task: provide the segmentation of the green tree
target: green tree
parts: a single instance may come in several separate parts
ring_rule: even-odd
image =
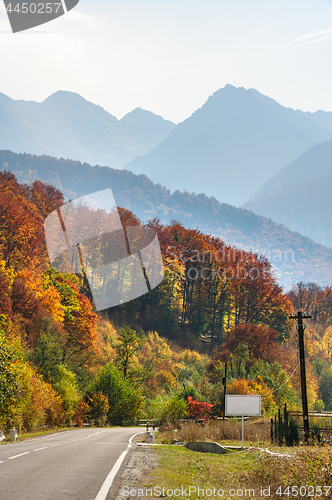
[[[175,422],[180,419],[188,416],[188,403],[178,394],[173,394],[167,401],[165,405],[161,414],[161,419],[163,423]]]
[[[131,361],[135,354],[139,352],[142,347],[143,343],[142,339],[138,336],[136,332],[128,327],[123,327],[118,330],[119,337],[116,346],[116,350],[120,366],[122,371],[125,378],[127,378],[128,373],[128,369]]]
[[[0,329],[0,423],[9,414],[12,407],[15,403],[17,399],[18,381],[18,375],[14,364],[17,357],[14,349],[10,345],[4,335],[4,331]],[[3,320],[3,315],[1,315],[1,316]]]
[[[119,369],[110,363],[109,363],[102,368],[102,369],[96,377],[93,383],[91,392],[94,393],[102,392],[103,394],[107,395],[109,407],[108,416],[108,423],[116,425],[122,425],[124,421],[130,421],[134,420],[138,417],[143,403],[143,399],[140,393],[123,375]]]
[[[74,373],[69,370],[63,365],[59,365],[57,368],[58,373],[54,382],[53,381],[53,386],[59,395],[60,395],[63,402],[63,406],[67,420],[71,421],[74,415],[80,398],[78,390],[76,378]]]
[[[34,350],[31,354],[31,358],[38,370],[43,376],[45,380],[50,382],[54,381],[58,375],[58,365],[61,364],[63,356],[63,348],[58,339],[54,337],[51,333],[46,333],[42,332]],[[49,320],[47,317],[47,323]]]

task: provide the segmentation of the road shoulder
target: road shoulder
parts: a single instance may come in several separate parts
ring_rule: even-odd
[[[153,447],[145,446],[139,446],[134,443],[134,449],[118,481],[118,488],[115,496],[115,500],[122,500],[130,498],[130,499],[139,498],[137,491],[144,486],[146,489],[148,480],[150,482],[153,476],[153,470],[158,467],[158,456]],[[127,493],[129,489],[129,495]],[[130,494],[130,492],[135,494]]]

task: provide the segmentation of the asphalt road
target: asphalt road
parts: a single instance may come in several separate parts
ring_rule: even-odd
[[[102,500],[114,498],[113,494],[116,489],[116,472],[124,467],[130,457],[132,449],[129,441],[132,436],[142,430],[138,428],[101,428],[92,429],[87,428],[62,432],[23,442],[19,442],[0,446],[0,500]]]

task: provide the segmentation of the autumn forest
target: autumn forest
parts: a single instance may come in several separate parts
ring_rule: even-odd
[[[176,220],[165,226],[156,218],[145,224],[157,232],[162,253],[165,277],[158,287],[137,299],[97,313],[85,274],[60,273],[50,266],[44,234],[44,220],[53,211],[66,202],[62,193],[54,187],[36,180],[29,184],[20,184],[13,173],[3,170],[0,176],[0,430],[15,426],[21,431],[33,431],[48,426],[53,427],[72,424],[119,425],[134,422],[139,418],[156,418],[166,422],[177,418],[197,416],[196,403],[204,403],[208,414],[219,416],[223,413],[223,378],[227,361],[227,391],[234,394],[261,394],[263,414],[271,414],[286,401],[290,409],[301,408],[301,397],[297,331],[288,316],[298,310],[310,312],[312,317],[305,330],[305,339],[309,408],[313,410],[332,410],[332,286],[323,288],[313,283],[297,283],[287,294],[277,281],[270,263],[265,257],[226,244],[220,239],[195,229],[187,229]],[[139,218],[128,210],[118,208],[123,226],[141,226]]]

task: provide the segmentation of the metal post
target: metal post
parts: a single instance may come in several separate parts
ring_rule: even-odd
[[[244,446],[244,415],[242,415],[242,449]]]
[[[283,445],[282,444],[282,425],[281,412],[279,407],[278,412],[278,419],[279,435],[279,446]]]
[[[287,404],[285,403],[284,409],[284,413],[285,431],[285,444],[287,447],[288,443],[288,419]]]
[[[275,435],[275,442],[277,442],[277,435],[278,437],[277,430],[277,418],[275,414],[274,419]]]
[[[307,398],[306,379],[305,362],[304,341],[304,337],[303,318],[311,318],[311,315],[305,315],[300,311],[294,316],[290,316],[290,319],[297,319],[298,323],[299,343],[300,362],[301,374],[301,381],[302,403],[303,418],[304,428],[304,439],[306,444],[308,444],[309,438],[309,424],[308,405]]]

